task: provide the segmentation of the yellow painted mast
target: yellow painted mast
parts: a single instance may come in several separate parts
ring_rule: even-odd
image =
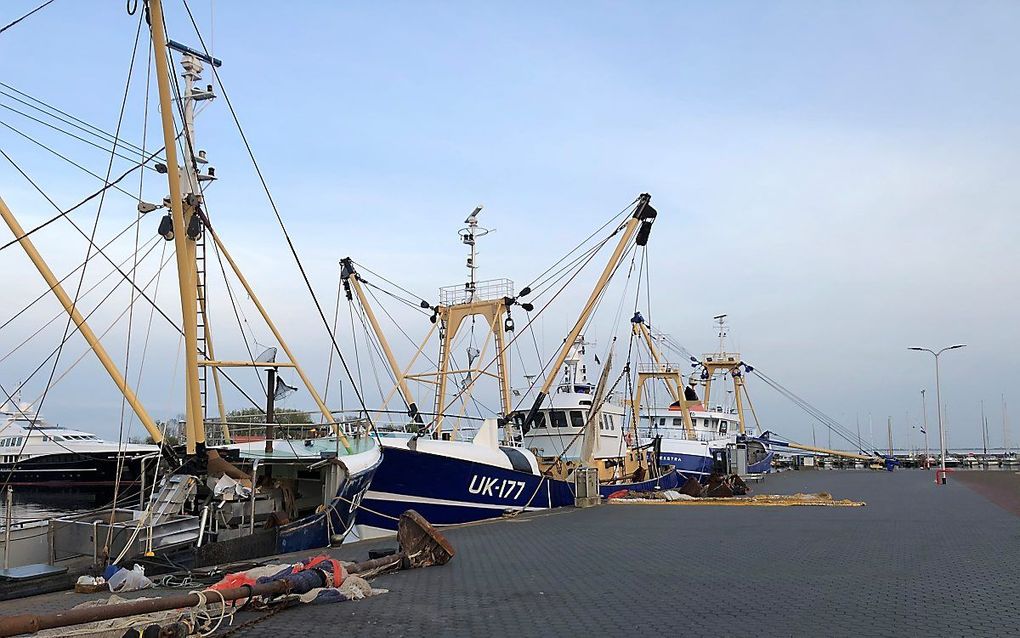
[[[624,225],[621,237],[609,261],[606,265],[572,329],[564,341],[563,346],[549,370],[547,377],[537,396],[524,424],[525,431],[532,425],[553,384],[560,374],[560,370],[570,351],[591,315],[611,276],[619,264],[625,251],[633,238],[637,233],[637,246],[644,246],[647,242],[649,232],[657,213],[650,203],[650,195],[646,193],[639,196],[634,212]]]
[[[197,329],[197,283],[193,258],[195,245],[188,238],[187,229],[194,211],[190,205],[186,220],[185,215],[177,153],[166,38],[161,0],[149,0],[151,29],[161,117],[167,164],[167,174],[170,193],[169,202],[173,224],[173,240],[175,244],[179,289],[185,345],[185,380],[187,452],[192,455],[204,447],[205,437],[199,383]]]
[[[388,364],[396,380],[397,387],[401,394],[408,409],[408,415],[417,423],[421,424],[423,421],[414,397],[409,388],[404,371],[400,368],[363,289],[360,276],[357,272],[350,257],[341,260],[341,277],[345,287],[348,300],[350,300],[352,291],[357,297],[382,348]]]
[[[649,330],[643,319],[638,316],[632,319],[632,328],[635,333],[641,336],[647,347],[653,362],[649,369],[643,369],[639,367],[636,383],[636,389],[632,412],[636,437],[644,383],[649,380],[656,379],[663,380],[671,396],[680,407],[683,424],[689,438],[696,438],[689,406],[684,393],[682,376],[679,368],[663,362]]]
[[[162,434],[133,391],[116,365],[109,356],[102,344],[64,289],[35,246],[2,198],[0,198],[0,214],[16,238],[20,238],[19,243],[72,320],[101,363],[155,442],[160,445],[163,440]]]

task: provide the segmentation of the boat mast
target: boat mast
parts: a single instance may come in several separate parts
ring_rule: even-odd
[[[1004,394],[1001,395],[1002,411],[1002,418],[1003,440],[1004,455],[1008,456],[1009,452],[1009,446],[1007,434],[1007,407]]]
[[[211,84],[205,89],[196,89],[196,82],[201,80],[204,60],[217,67],[222,64],[219,60],[199,53],[171,40],[168,45],[182,54],[181,62],[185,84],[183,107],[184,136],[187,152],[184,164],[184,173],[187,178],[185,198],[191,195],[201,201],[201,183],[216,179],[212,168],[205,174],[200,173],[199,164],[208,164],[205,151],[198,149],[196,145],[195,112],[196,102],[215,99]],[[206,261],[205,234],[195,240],[196,254],[195,265],[198,323],[198,335],[196,339],[205,347],[199,349],[208,359],[215,360],[211,322],[207,310]],[[219,369],[214,366],[210,369],[214,386],[222,436],[226,444],[231,441],[219,376]],[[200,377],[200,391],[204,399],[207,391],[205,374]],[[205,421],[205,404],[202,400],[202,420]],[[206,367],[201,367],[203,374]],[[199,251],[201,262],[199,266]]]
[[[632,408],[633,426],[637,437],[637,431],[644,384],[647,380],[656,379],[662,379],[674,401],[680,406],[682,419],[687,436],[692,439],[696,438],[689,406],[684,391],[681,372],[678,366],[662,362],[658,349],[643,317],[638,312],[631,320],[633,332],[643,339],[649,351],[653,363],[646,368],[639,366],[636,383],[635,395]]]
[[[644,193],[639,196],[634,212],[624,225],[622,235],[609,261],[606,265],[585,305],[582,309],[574,326],[568,334],[556,359],[551,366],[545,381],[536,398],[527,416],[524,426],[525,431],[530,428],[549,393],[551,387],[560,374],[560,369],[574,344],[594,310],[597,303],[605,289],[611,276],[618,266],[628,245],[637,233],[636,245],[645,246],[657,212],[650,204],[650,194]]]
[[[187,441],[186,448],[189,455],[205,447],[205,437],[199,383],[197,325],[197,286],[194,260],[195,250],[194,241],[189,239],[194,212],[194,203],[189,203],[186,218],[177,153],[173,108],[171,93],[165,28],[161,0],[149,0],[151,27],[162,126],[167,164],[167,176],[170,193],[169,200],[175,249],[184,337],[185,362],[186,434]]]
[[[983,448],[983,452],[987,457],[988,449],[988,425],[986,416],[985,415],[984,403],[983,399],[980,403],[981,407],[982,434]]]
[[[511,399],[506,342],[506,333],[515,329],[510,314],[510,307],[531,291],[527,288],[521,290],[521,294],[515,297],[513,283],[510,279],[477,280],[476,240],[492,231],[479,226],[478,216],[482,209],[479,204],[464,222],[467,226],[458,231],[461,242],[469,247],[468,265],[468,281],[460,285],[440,288],[440,303],[434,307],[432,320],[440,327],[440,347],[436,370],[418,374],[404,374],[403,378],[436,384],[434,418],[430,424],[434,438],[440,438],[447,408],[446,399],[449,375],[467,375],[466,383],[451,401],[450,405],[460,398],[465,408],[475,386],[474,381],[481,376],[494,377],[499,385],[501,413],[504,418],[511,409]],[[468,364],[464,369],[450,370],[453,343],[465,321],[476,316],[483,319],[488,329],[484,339],[483,350],[469,356]],[[490,333],[495,351],[496,373],[488,372],[482,364],[488,347]],[[508,444],[513,438],[508,427],[504,431]],[[455,437],[459,420],[454,422],[450,436]],[[532,309],[531,303],[519,303],[527,312]]]
[[[347,299],[352,300],[352,292],[357,295],[358,299],[381,346],[398,388],[408,409],[408,414],[415,422],[422,425],[423,421],[414,397],[407,383],[405,372],[401,369],[381,328],[374,312],[368,301],[361,283],[362,279],[356,270],[350,256],[341,260],[341,278],[343,282]],[[472,256],[474,251],[472,246]]]
[[[199,174],[197,164],[205,162],[204,154],[192,152],[194,105],[195,100],[212,98],[211,91],[192,93],[192,100],[186,102],[184,115],[185,139],[190,154],[182,169],[177,162],[167,49],[168,45],[185,54],[185,79],[194,82],[201,67],[198,61],[203,55],[180,44],[167,43],[160,0],[150,0],[150,8],[161,112],[168,167],[170,218],[161,225],[160,231],[164,238],[175,242],[180,297],[184,327],[186,356],[187,450],[190,455],[205,447],[205,438],[200,373],[200,367],[242,367],[293,368],[315,401],[320,411],[348,452],[352,450],[348,440],[339,429],[335,419],[299,364],[266,310],[200,208],[202,197],[198,184],[213,177],[211,167],[204,176]],[[217,249],[225,259],[288,358],[288,362],[271,362],[221,361],[213,359],[208,350],[199,348],[198,341],[200,300],[205,294],[199,287],[196,260],[196,245],[207,231]],[[182,177],[187,179],[188,192],[184,193],[181,185]],[[214,58],[206,58],[213,65],[219,63]],[[209,347],[208,335],[205,335],[205,347]],[[200,352],[208,357],[199,360]],[[270,394],[275,388],[267,388]]]
[[[706,369],[704,402],[706,409],[711,410],[710,399],[713,378],[717,372],[729,373],[734,385],[734,395],[738,416],[738,428],[741,435],[746,433],[745,417],[743,406],[743,399],[747,394],[743,379],[741,368],[743,364],[739,353],[726,352],[725,339],[728,334],[728,328],[725,321],[727,314],[721,314],[714,317],[718,327],[719,347],[716,353],[704,354],[700,363]]]

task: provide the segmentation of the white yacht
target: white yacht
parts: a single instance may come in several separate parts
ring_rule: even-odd
[[[10,476],[9,485],[36,487],[100,487],[113,486],[119,478],[122,485],[135,483],[140,479],[146,459],[155,459],[159,452],[159,446],[106,441],[94,434],[53,424],[40,417],[30,404],[21,401],[17,397],[0,407],[0,476]]]

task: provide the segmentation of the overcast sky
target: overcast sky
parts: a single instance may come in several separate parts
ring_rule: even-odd
[[[1017,271],[1020,135],[1017,118],[1020,5],[1014,2],[446,3],[281,3],[192,0],[191,5],[214,54],[224,60],[221,76],[327,313],[332,316],[339,258],[349,255],[433,302],[438,287],[464,281],[464,253],[455,233],[474,205],[484,203],[483,223],[497,231],[481,244],[481,278],[512,277],[520,287],[642,192],[650,192],[659,214],[649,247],[651,299],[645,311],[655,325],[697,354],[715,347],[713,314],[729,314],[732,344],[751,363],[853,430],[859,417],[865,435],[884,445],[886,419],[892,417],[896,447],[920,446],[920,389],[929,389],[928,418],[935,433],[934,371],[931,356],[908,352],[907,346],[969,345],[943,358],[942,386],[951,446],[981,446],[980,401],[985,400],[993,446],[1002,445],[1001,396],[1020,414]],[[0,36],[0,80],[111,132],[116,126],[138,20],[119,4],[58,1]],[[222,178],[208,192],[210,214],[318,384],[325,380],[328,343],[223,101],[218,98],[199,117],[199,139]],[[89,356],[48,395],[43,412],[53,420],[116,436],[120,419],[120,397]],[[98,181],[0,126],[0,146],[64,208],[98,188]],[[174,373],[178,341],[156,317],[150,335],[140,393],[158,418],[182,412],[181,382]],[[764,425],[802,442],[812,440],[812,419],[752,376],[750,392]],[[22,252],[14,245],[0,252],[5,283],[0,323],[46,288]],[[0,108],[0,119],[103,175],[108,155]],[[0,364],[0,381],[8,390],[29,374],[58,342],[64,327],[62,318]],[[0,193],[28,228],[55,212],[2,157]],[[562,339],[595,274],[588,270],[536,326],[546,353]],[[86,243],[63,221],[35,235],[55,270],[63,274],[84,257]],[[132,143],[142,143],[147,53],[143,30],[121,131]],[[246,359],[224,291],[212,284],[220,358]],[[0,333],[2,357],[60,309],[49,297]],[[104,242],[133,220],[135,200],[118,193],[105,201],[97,235]],[[168,1],[170,38],[199,47],[181,3]],[[130,376],[137,374],[149,307],[135,305]],[[95,316],[100,332],[126,307],[123,286]],[[162,307],[177,318],[172,263],[157,292]],[[391,306],[410,336],[424,337],[428,319]],[[124,362],[126,318],[107,335],[110,351]],[[147,173],[142,197],[156,202],[167,192],[160,175]],[[5,24],[38,4],[21,0],[3,3],[0,20]],[[591,332],[605,347],[614,313],[601,311]],[[72,215],[87,233],[96,217],[95,201]],[[160,147],[154,102],[149,110],[146,146]],[[118,262],[134,251],[130,232],[109,251]],[[260,344],[272,341],[248,303],[245,310]],[[84,348],[76,337],[62,355],[58,375]],[[26,398],[43,392],[48,366],[26,386]],[[110,271],[98,260],[91,263],[86,288]],[[154,237],[158,217],[141,222],[140,243]],[[402,336],[393,335],[394,346],[405,359],[414,350]],[[86,300],[90,309],[117,279],[110,279]],[[161,242],[141,269],[147,280],[162,248]],[[376,385],[362,359],[366,397]],[[312,406],[304,393],[287,401],[296,408]],[[130,193],[140,188],[135,174],[123,184]],[[118,159],[114,176],[131,165]],[[829,443],[819,424],[816,442]],[[25,109],[2,95],[0,103]]]

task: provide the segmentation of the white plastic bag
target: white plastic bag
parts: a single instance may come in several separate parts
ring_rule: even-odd
[[[152,581],[145,576],[144,568],[136,563],[133,569],[129,570],[125,568],[120,570],[110,577],[108,583],[110,591],[115,592],[125,592],[136,591],[154,586]]]

